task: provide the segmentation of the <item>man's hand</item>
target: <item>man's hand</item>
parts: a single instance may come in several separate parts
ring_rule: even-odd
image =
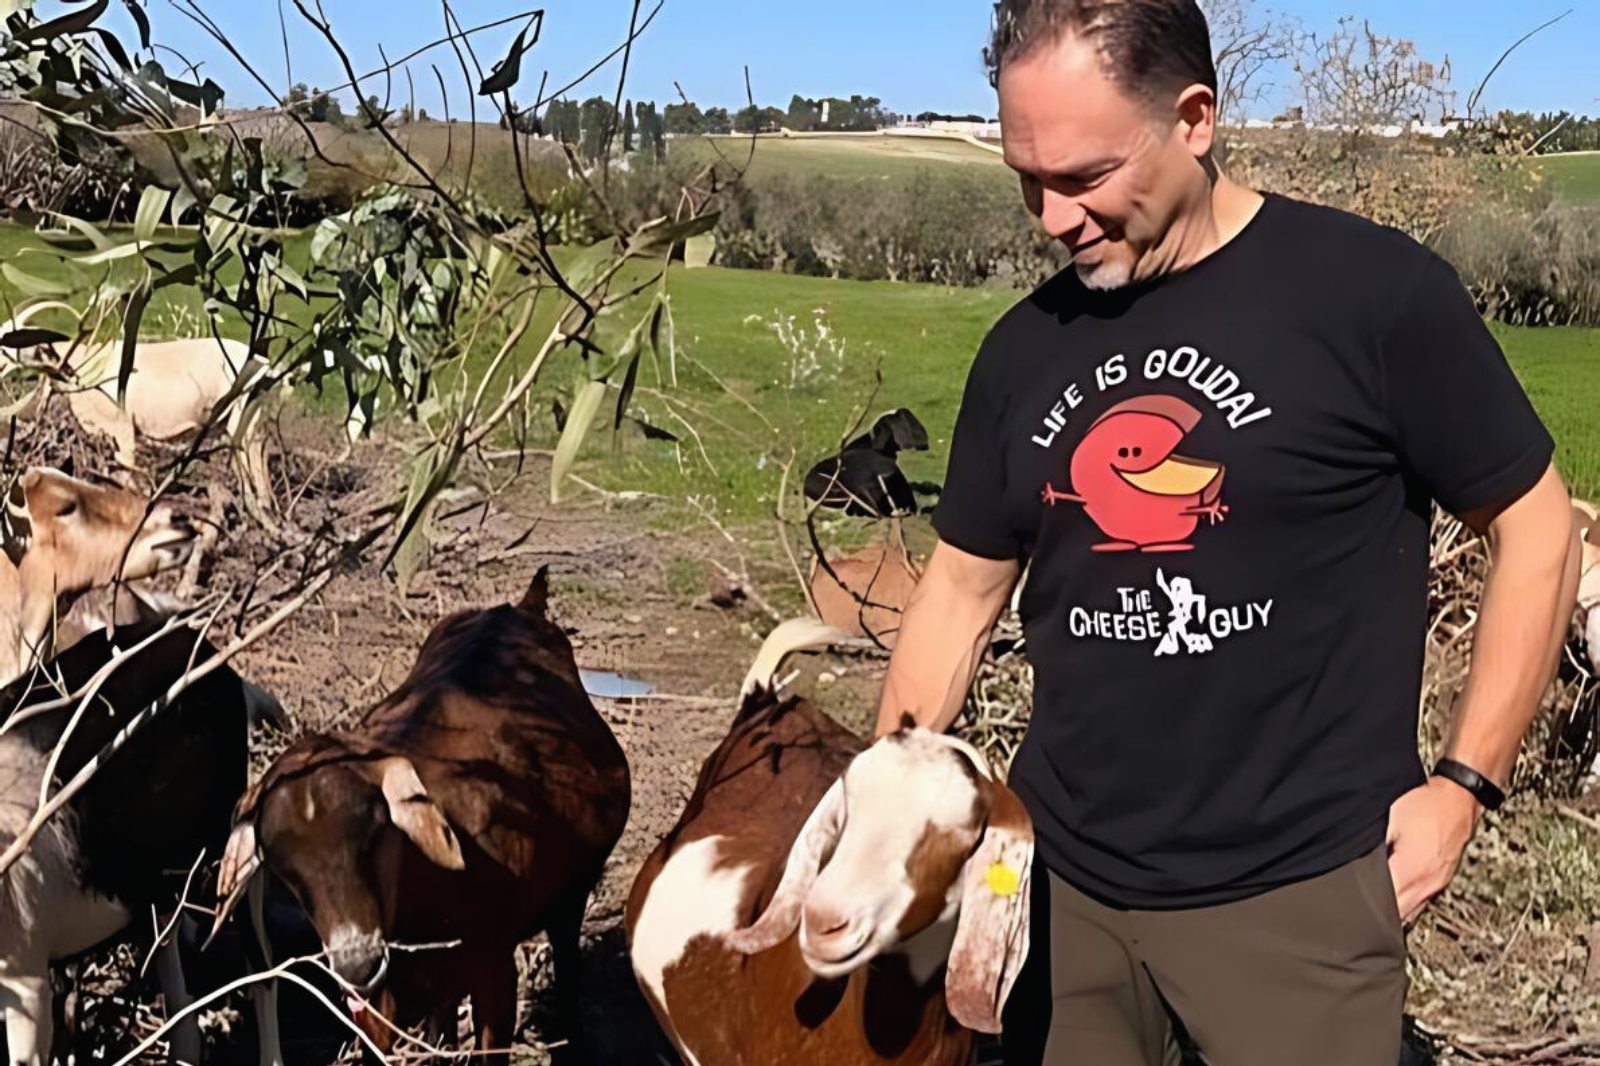
[[[1428,783],[1402,795],[1391,807],[1387,832],[1390,871],[1396,892],[1399,912],[1405,925],[1413,922],[1429,902],[1450,884],[1477,821],[1481,809],[1471,794],[1452,781],[1433,777]]]

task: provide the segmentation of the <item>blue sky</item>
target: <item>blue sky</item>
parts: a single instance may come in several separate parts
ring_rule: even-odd
[[[809,96],[863,94],[880,96],[890,110],[994,113],[994,101],[979,59],[992,5],[987,0],[668,0],[636,50],[628,79],[628,97],[674,101],[674,80],[701,106],[742,107],[746,63],[758,103],[785,107],[794,91]],[[1463,98],[1508,44],[1539,23],[1573,6],[1574,14],[1519,49],[1497,75],[1485,97],[1491,107],[1600,113],[1600,69],[1593,46],[1600,38],[1600,0],[1382,0],[1295,0],[1274,8],[1300,18],[1308,30],[1328,30],[1342,14],[1369,17],[1378,32],[1413,38],[1426,59],[1450,57]],[[547,0],[544,41],[526,59],[518,97],[531,98],[547,68],[554,87],[576,76],[625,37],[632,0]],[[443,14],[433,0],[324,0],[325,11],[362,72],[379,65],[379,44],[394,58],[443,35]],[[157,40],[181,49],[230,91],[229,104],[243,107],[269,102],[266,94],[168,0],[148,0]],[[286,83],[276,0],[202,0],[203,6],[276,87]],[[345,80],[335,57],[285,0],[295,80],[325,87]],[[448,46],[411,65],[418,103],[437,114],[440,96],[430,60],[444,72],[454,113],[466,111],[466,84]],[[468,27],[536,6],[502,0],[454,0],[458,16]],[[518,29],[512,24],[475,39],[486,66],[501,55]],[[580,95],[613,94],[618,70],[614,62],[583,87]],[[394,102],[404,102],[404,77],[395,82]],[[383,95],[380,78],[366,88]]]

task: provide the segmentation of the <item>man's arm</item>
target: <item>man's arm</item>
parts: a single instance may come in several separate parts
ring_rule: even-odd
[[[940,541],[912,593],[903,615],[885,680],[876,733],[879,737],[899,728],[903,714],[910,713],[919,725],[943,733],[958,716],[996,621],[1018,579],[1020,568],[1016,560],[993,560],[974,555]]]
[[[1509,783],[1522,739],[1554,674],[1567,635],[1577,590],[1581,551],[1566,489],[1552,464],[1534,488],[1500,512],[1477,512],[1460,516],[1469,526],[1488,535],[1491,559],[1473,639],[1473,654],[1464,691],[1456,706],[1445,755],[1468,765],[1503,788]],[[1451,781],[1435,778],[1395,801],[1389,823],[1390,864],[1402,916],[1410,921],[1451,880],[1481,810],[1471,794]]]

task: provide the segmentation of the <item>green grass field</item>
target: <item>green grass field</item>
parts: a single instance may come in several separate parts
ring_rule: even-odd
[[[1575,153],[1542,157],[1539,162],[1540,168],[1558,192],[1571,199],[1589,202],[1600,202],[1600,153]]]
[[[870,418],[893,407],[908,406],[924,421],[932,439],[931,451],[906,457],[910,477],[939,480],[969,361],[989,326],[1018,294],[879,282],[867,283],[734,270],[674,268],[669,278],[678,342],[678,387],[662,387],[647,357],[633,409],[681,438],[676,446],[624,429],[619,435],[597,429],[587,443],[580,472],[605,487],[701,497],[733,522],[769,516],[780,481],[779,464],[791,454],[799,456],[797,475],[837,443],[863,409]],[[1591,414],[1600,408],[1600,330],[1496,327],[1495,332],[1557,441],[1559,465],[1577,494],[1600,497],[1600,433]],[[534,440],[551,445],[556,435],[550,404],[582,373],[576,354],[552,359],[539,390]],[[177,300],[151,308],[144,332],[153,337],[170,334]],[[0,258],[9,260],[36,238],[13,227],[0,227]],[[601,324],[600,343],[614,346],[633,323],[626,307]],[[290,246],[291,261],[303,256],[303,241]],[[335,395],[322,401],[331,409],[341,402]]]

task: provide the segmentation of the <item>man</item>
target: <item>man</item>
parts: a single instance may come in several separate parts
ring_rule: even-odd
[[[1566,492],[1551,463],[1553,445],[1452,269],[1411,239],[1349,215],[1241,188],[1211,164],[1217,99],[1207,26],[1193,0],[1004,0],[988,57],[999,94],[1006,153],[1031,213],[1074,254],[1072,266],[1006,314],[984,341],[969,375],[934,525],[941,539],[906,611],[883,694],[879,732],[896,729],[903,711],[941,731],[957,716],[992,627],[1027,563],[1021,608],[1036,685],[1031,727],[1011,774],[1034,819],[1043,871],[1034,875],[1037,923],[1029,969],[1050,979],[1042,999],[1018,985],[1007,1038],[1048,1014],[1048,1066],[1155,1066],[1176,1061],[1175,1027],[1182,1025],[1212,1066],[1391,1066],[1398,1058],[1405,982],[1403,926],[1449,883],[1481,811],[1508,785],[1520,741],[1554,668],[1573,604],[1577,555]],[[1494,559],[1477,622],[1473,667],[1441,765],[1425,775],[1415,743],[1425,624],[1430,502],[1435,501],[1490,537]]]

